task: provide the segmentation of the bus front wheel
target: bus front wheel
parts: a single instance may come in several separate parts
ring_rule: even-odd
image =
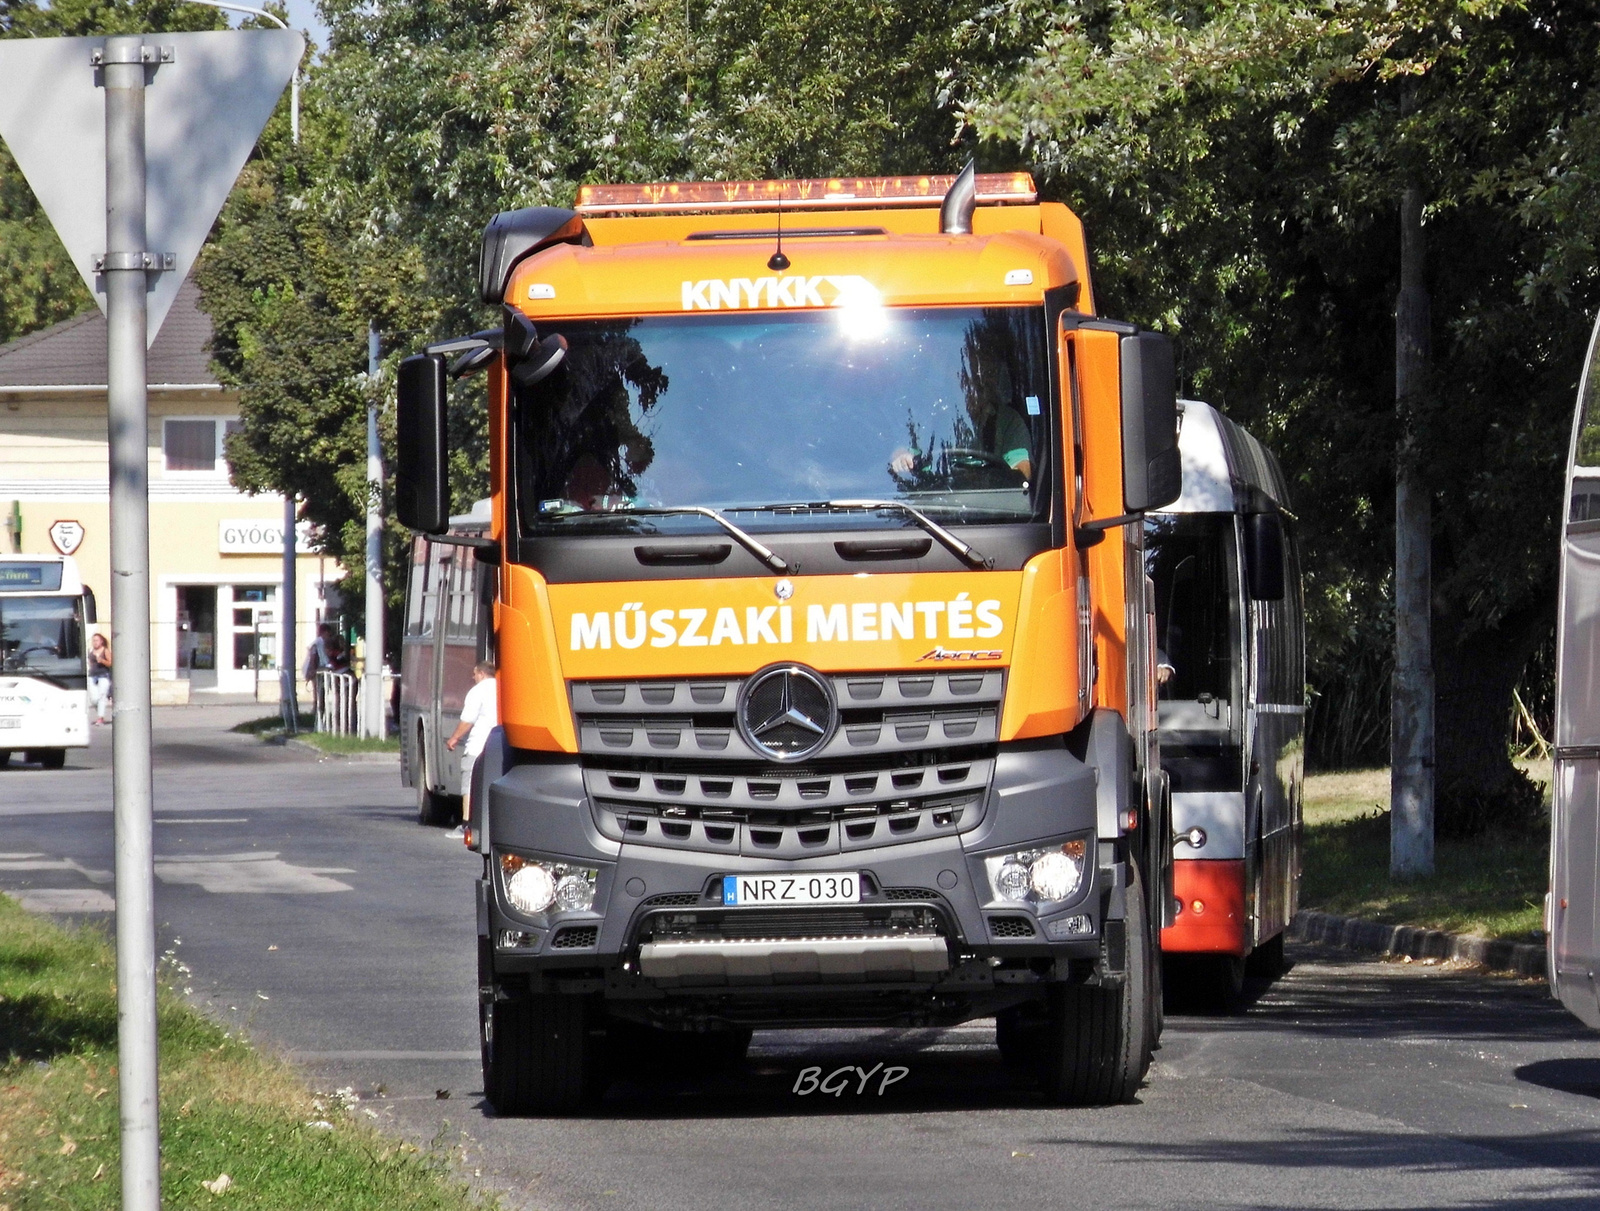
[[[65,766],[66,750],[59,748],[46,748],[48,749],[30,750],[27,755],[29,760],[36,762],[44,769],[61,769]]]

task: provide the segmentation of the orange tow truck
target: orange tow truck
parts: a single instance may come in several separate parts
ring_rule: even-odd
[[[646,1048],[709,1066],[739,1062],[754,1029],[951,1024],[994,1015],[1003,1054],[1061,1103],[1126,1102],[1142,1082],[1160,1027],[1158,932],[1170,919],[1171,810],[1156,747],[1152,595],[1144,572],[1142,516],[1180,493],[1175,378],[1167,339],[1096,315],[1083,227],[1066,205],[1039,202],[1028,174],[948,177],[583,186],[573,209],[535,208],[498,214],[484,232],[480,297],[500,309],[501,327],[430,346],[401,364],[396,502],[403,523],[498,565],[494,612],[501,724],[474,767],[468,841],[484,858],[478,889],[481,1033],[486,1096],[501,1113],[566,1113],[592,1100]],[[485,537],[448,535],[447,381],[482,369],[488,373],[492,519]]]

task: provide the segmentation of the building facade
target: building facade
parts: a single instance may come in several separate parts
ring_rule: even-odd
[[[232,487],[223,442],[238,422],[237,392],[218,383],[209,366],[210,321],[198,305],[198,289],[186,281],[148,355],[149,409],[148,443],[153,691],[156,702],[203,701],[209,695],[252,695],[265,702],[279,700],[283,500],[278,494],[249,496]],[[109,635],[110,607],[106,322],[97,309],[0,347],[0,540],[10,552],[73,554],[98,604],[99,630]],[[296,576],[298,666],[325,610],[325,590],[344,575],[336,561],[313,552],[302,526]]]

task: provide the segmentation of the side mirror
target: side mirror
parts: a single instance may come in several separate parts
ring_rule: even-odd
[[[1244,519],[1248,587],[1250,598],[1260,601],[1281,601],[1285,593],[1285,563],[1284,538],[1281,518],[1276,513],[1247,514]]]
[[[423,354],[403,359],[398,371],[397,414],[396,512],[403,525],[428,535],[442,533],[449,527],[449,499],[447,475],[447,395],[445,362],[443,356]]]
[[[542,380],[560,366],[568,350],[568,343],[562,335],[554,334],[540,339],[533,323],[524,314],[508,306],[506,312],[504,347],[509,375],[515,383],[523,387],[530,387]]]
[[[1123,441],[1124,509],[1130,514],[1157,509],[1174,502],[1182,492],[1182,472],[1178,446],[1178,419],[1174,357],[1171,341],[1160,333],[1140,332],[1122,337],[1120,344],[1121,400]]]
[[[97,602],[93,589],[86,585],[83,589],[83,621],[87,624],[94,624],[98,623],[97,612]]]

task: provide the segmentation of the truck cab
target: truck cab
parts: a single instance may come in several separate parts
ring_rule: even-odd
[[[447,375],[487,370],[492,462],[488,557],[500,562],[495,617],[501,725],[474,769],[468,837],[485,862],[478,886],[481,1030],[487,1097],[502,1112],[565,1112],[597,1096],[631,1047],[738,1056],[755,1028],[950,1024],[996,1014],[1002,1049],[1060,1102],[1127,1101],[1142,1080],[1157,1031],[1156,934],[1169,908],[1170,831],[1156,745],[1153,653],[1140,520],[1179,493],[1173,356],[1165,338],[1095,315],[1082,226],[1065,206],[1039,203],[1026,174],[954,177],[583,187],[574,208],[498,215],[484,235],[480,296],[500,308],[500,327],[430,347],[401,365],[397,493],[403,521],[426,534],[444,534]]]

